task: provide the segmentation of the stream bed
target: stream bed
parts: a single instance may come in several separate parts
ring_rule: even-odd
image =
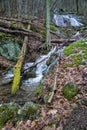
[[[23,67],[23,71],[27,70],[29,67],[35,64],[36,64],[32,69],[34,72],[36,76],[32,78],[30,77],[26,79],[25,80],[25,76],[23,80],[23,77],[22,80],[19,91],[14,95],[11,95],[11,91],[12,83],[11,81],[13,77],[13,68],[12,68],[5,73],[0,76],[0,92],[3,92],[1,93],[0,94],[0,103],[9,102],[16,102],[20,104],[24,104],[27,101],[33,101],[35,98],[36,90],[39,84],[47,73],[49,72],[50,68],[56,64],[57,60],[56,55],[57,57],[60,53],[63,54],[63,48],[65,48],[61,45],[57,47],[56,46],[51,48],[51,50],[46,54],[42,55],[41,54],[38,58],[37,57],[35,62],[29,62],[25,63]],[[49,59],[50,57],[51,59],[50,63],[48,66],[46,63]]]
[[[61,45],[57,45],[52,47],[50,51],[46,54],[42,55],[38,55],[40,56],[36,58],[35,62],[29,62],[25,63],[23,67],[23,71],[25,71],[29,68],[32,68],[33,73],[34,71],[35,76],[33,77],[28,77],[27,75],[27,79],[25,75],[21,75],[21,79],[20,88],[18,92],[16,94],[12,95],[11,94],[12,80],[14,75],[13,74],[13,68],[12,68],[6,72],[4,74],[0,75],[0,103],[11,102],[16,102],[20,104],[23,104],[28,101],[34,101],[35,99],[36,90],[40,82],[44,80],[43,79],[45,76],[49,71],[51,67],[55,65],[57,61],[57,57],[61,54],[63,55],[63,48],[64,50],[63,42]],[[79,26],[83,27],[83,24],[81,23],[76,15],[61,15],[55,14],[54,17],[54,23],[58,26],[60,26],[59,30],[61,28],[64,35],[68,34],[66,35],[68,36],[64,38],[73,38],[77,39],[81,38],[81,34],[78,29],[80,29],[80,27]],[[50,64],[47,64],[47,62],[50,58],[51,60]],[[79,27],[76,31],[76,29],[75,26]],[[61,30],[60,32],[60,33],[62,37]],[[19,53],[20,51],[20,46],[19,48]],[[13,60],[12,54],[11,57]],[[70,27],[71,24],[71,28],[67,28]],[[9,42],[8,40],[8,44],[9,46]],[[60,19],[60,21],[57,20]],[[73,25],[74,27],[74,28],[72,27]],[[28,70],[30,71],[32,69]],[[75,31],[72,31],[73,30]]]

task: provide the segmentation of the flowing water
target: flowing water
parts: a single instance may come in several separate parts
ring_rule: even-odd
[[[36,89],[38,86],[40,82],[44,77],[45,73],[46,75],[48,71],[49,73],[49,69],[57,62],[57,59],[54,55],[50,64],[51,65],[47,65],[46,63],[49,58],[50,58],[53,53],[56,53],[57,55],[57,57],[60,53],[63,54],[63,51],[64,47],[62,46],[58,46],[56,47],[52,47],[50,51],[46,54],[45,55],[41,55],[37,58],[35,62],[31,62],[25,63],[23,67],[23,71],[27,71],[25,70],[29,68],[32,66],[35,66],[31,68],[35,73],[36,77],[32,78],[31,77],[27,77],[27,79],[23,78],[23,77],[21,74],[22,79],[21,86],[20,84],[20,89],[15,95],[11,95],[11,91],[12,83],[10,83],[12,80],[14,75],[13,74],[13,68],[12,68],[5,73],[0,76],[0,92],[3,92],[1,93],[0,94],[0,103],[5,102],[15,101],[16,102],[25,102],[30,100],[34,100],[35,96],[35,93]],[[54,23],[58,26],[62,26],[65,27],[69,25],[74,26],[83,26],[83,25],[80,20],[78,16],[70,14],[66,15],[62,15],[54,14],[54,18],[53,19]],[[79,32],[78,32],[72,37],[76,37],[79,36]]]
[[[84,25],[82,24],[80,19],[77,15],[73,14],[61,15],[60,15],[56,13],[55,13],[53,17],[53,23],[58,26],[62,26],[65,27],[70,26],[79,27]]]
[[[58,55],[59,53],[63,54],[63,46],[61,47],[52,47],[50,51],[47,54],[39,56],[36,60],[37,61],[30,63],[32,62],[25,63],[24,67],[23,65],[23,70],[25,70],[27,69],[31,66],[35,64],[37,65],[32,68],[34,71],[36,75],[36,77],[32,78],[28,78],[25,80],[22,79],[22,83],[21,84],[20,89],[15,95],[11,95],[11,89],[12,83],[10,84],[8,84],[12,79],[14,75],[13,74],[13,68],[11,69],[7,72],[3,74],[0,78],[0,90],[2,93],[0,95],[0,102],[10,102],[8,101],[23,102],[23,101],[26,102],[24,101],[34,100],[35,92],[35,91],[39,84],[42,80],[45,74],[48,74],[46,73],[50,71],[49,70],[57,61],[56,57],[54,55],[52,60],[49,66],[48,64],[47,66],[46,62],[54,52],[56,54]]]

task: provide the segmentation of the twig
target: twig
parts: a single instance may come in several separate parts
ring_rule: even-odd
[[[54,95],[57,88],[56,89],[57,85],[57,80],[58,70],[59,64],[59,60],[58,59],[60,58],[57,58],[57,66],[55,76],[54,82],[53,91],[52,90],[51,95],[48,101],[48,103],[51,103],[52,100]]]

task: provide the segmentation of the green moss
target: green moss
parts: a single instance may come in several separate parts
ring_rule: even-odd
[[[35,118],[39,113],[39,105],[32,102],[29,102],[25,103],[25,105],[20,109],[18,111],[19,116],[24,119],[28,119],[32,117],[33,118]]]
[[[83,53],[83,58],[86,59],[87,59],[87,51],[85,51],[84,55]]]
[[[75,54],[74,57],[74,65],[75,63],[78,67],[78,65],[82,65],[83,63],[82,58],[83,60],[83,56],[79,54]]]
[[[43,83],[41,81],[38,87],[37,86],[36,93],[37,95],[41,94],[43,87]]]
[[[78,88],[77,85],[73,82],[72,81],[68,82],[63,88],[62,91],[64,96],[69,100],[73,98],[78,92]]]
[[[46,30],[42,30],[39,32],[43,35],[46,35]]]
[[[64,54],[67,56],[69,56],[67,62],[66,61],[66,66],[71,67],[74,65],[78,65],[76,66],[84,64],[83,60],[86,59],[87,59],[87,43],[86,45],[87,39],[83,39],[83,40],[78,41],[71,44],[67,47],[64,49]]]
[[[83,59],[83,55],[79,54],[74,54],[69,57],[67,63],[66,61],[66,66],[69,67],[73,67],[73,65],[79,66],[80,65],[84,64]]]
[[[12,27],[18,28],[16,27],[18,27],[18,23],[17,23],[13,21],[10,22],[12,23],[10,23]]]
[[[0,107],[0,127],[1,127],[9,120],[13,120],[14,122],[18,120],[17,119],[18,113],[17,115],[18,110],[20,107],[18,104],[14,103],[4,103],[6,104],[1,104]]]
[[[57,27],[53,24],[52,25],[51,23],[50,28],[52,31],[57,31]]]
[[[14,35],[8,34],[9,33],[0,32],[0,41],[2,37],[3,38],[6,38],[11,37],[9,38],[14,38]]]
[[[49,66],[52,62],[53,59],[51,55],[50,58],[46,61],[46,65],[48,65]]]
[[[83,40],[78,41],[71,44],[64,49],[64,54],[68,56],[68,55],[76,53],[76,51],[83,50],[87,50],[87,44],[84,43],[87,42],[87,39],[83,39]],[[75,49],[79,48],[78,49],[78,50]]]
[[[71,63],[66,63],[66,67],[73,67],[73,64],[72,63],[70,64]]]

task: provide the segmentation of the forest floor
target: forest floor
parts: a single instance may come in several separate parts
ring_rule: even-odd
[[[8,121],[5,126],[2,130],[87,130],[87,63],[83,65],[68,67],[66,66],[67,60],[68,59],[67,56],[63,56],[60,61],[59,64],[57,64],[50,69],[50,71],[45,77],[43,81],[43,88],[42,92],[38,95],[36,97],[36,103],[39,103],[40,105],[40,113],[39,117],[34,119],[32,118],[29,119],[25,121],[23,120],[17,122],[15,128],[12,122],[13,121]],[[70,100],[66,99],[63,94],[62,91],[63,86],[70,81],[72,81],[77,85],[79,89],[79,93],[74,97]],[[37,43],[31,40],[30,42],[32,46],[29,45],[31,51],[30,52],[30,58],[29,60],[35,59],[39,54],[37,52],[33,53],[36,49],[35,45],[41,46],[41,42]],[[56,87],[56,91],[55,89],[54,94],[51,102],[49,104],[48,102],[48,98],[50,98],[51,94],[53,89],[52,89],[55,83],[55,75],[57,76]],[[58,67],[58,71],[57,69]]]
[[[76,66],[70,67],[66,67],[67,58],[65,55],[61,60],[58,66],[56,65],[53,67],[51,69],[48,75],[45,77],[44,82],[44,88],[42,93],[37,98],[38,102],[40,102],[40,117],[36,119],[30,119],[26,121],[20,121],[15,129],[10,121],[7,122],[5,128],[4,126],[3,130],[87,130],[87,64],[83,65]],[[61,90],[65,83],[69,82],[67,81],[74,81],[77,85],[79,88],[79,93],[73,98],[71,100],[67,100],[63,95]],[[57,78],[57,87],[52,100],[51,103],[42,103],[42,99],[45,94],[49,92],[52,87],[53,87],[54,83],[55,76],[56,70],[57,66],[58,67]]]

